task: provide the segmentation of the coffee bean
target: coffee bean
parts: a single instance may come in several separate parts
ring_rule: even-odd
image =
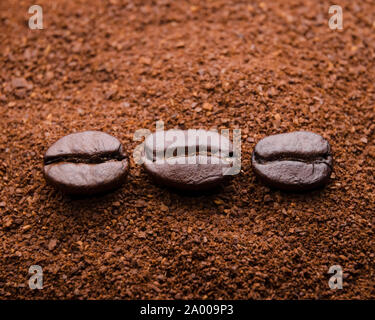
[[[68,194],[83,195],[90,195],[109,191],[118,187],[124,182],[128,171],[128,162],[124,153],[123,148],[119,140],[108,134],[97,131],[87,131],[68,135],[55,142],[47,151],[44,157],[44,173],[46,181]]]
[[[225,137],[213,131],[197,130],[171,130],[156,132],[146,138],[143,157],[145,170],[153,177],[155,181],[169,187],[176,188],[183,190],[199,191],[217,187],[221,183],[230,177],[229,172],[231,165],[230,157],[233,157],[233,148],[231,142]]]
[[[267,185],[284,190],[297,191],[303,191],[313,189],[322,186],[328,182],[332,169],[332,157],[329,143],[321,136],[311,132],[300,131],[298,132],[286,133],[269,136],[259,141],[254,150],[252,157],[252,163],[254,171],[257,177]]]

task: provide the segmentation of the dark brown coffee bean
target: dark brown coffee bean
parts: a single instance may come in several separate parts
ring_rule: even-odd
[[[108,134],[97,131],[87,131],[68,135],[55,142],[47,151],[44,157],[44,173],[46,181],[68,194],[83,195],[88,195],[105,192],[109,191],[118,187],[124,182],[128,171],[128,162],[122,148],[120,141]]]
[[[311,132],[300,131],[290,133],[280,134],[269,136],[259,141],[254,150],[252,157],[252,163],[254,171],[257,177],[266,184],[283,190],[298,191],[303,191],[312,189],[325,185],[329,179],[332,169],[332,157],[329,143],[321,136]]]
[[[153,177],[156,182],[175,188],[194,191],[210,189],[216,187],[225,180],[231,176],[228,174],[231,167],[231,162],[229,158],[233,156],[233,148],[231,142],[225,137],[216,132],[201,130],[170,130],[168,131],[159,131],[147,137],[145,141],[144,158],[144,166],[146,171]]]

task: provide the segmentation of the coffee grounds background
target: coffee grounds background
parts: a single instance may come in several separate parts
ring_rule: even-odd
[[[0,5],[0,240],[0,298],[57,299],[144,299],[193,299],[245,299],[249,298],[300,299],[310,298],[337,299],[375,298],[374,182],[375,152],[375,5],[374,1],[338,1],[344,12],[344,29],[335,31],[328,28],[330,1],[301,0],[279,1],[121,1],[113,0],[67,1],[37,1],[44,9],[44,30],[29,30],[28,25],[30,1],[1,0]],[[133,141],[134,131],[144,128],[154,131],[156,120],[164,120],[165,128],[242,129],[242,172],[219,192],[200,196],[183,195],[154,185],[142,168],[134,163],[132,152],[140,142]],[[52,143],[66,134],[86,130],[101,130],[118,137],[128,151],[131,167],[127,183],[116,192],[89,199],[72,199],[61,194],[45,183],[42,172],[43,154]],[[330,184],[324,189],[302,194],[284,193],[264,187],[253,175],[250,159],[255,143],[267,135],[307,129],[320,134],[331,142],[334,158],[334,170]],[[28,286],[30,265],[41,265],[44,272],[44,289],[31,291]],[[330,290],[328,269],[333,265],[341,265],[344,272],[343,290]]]

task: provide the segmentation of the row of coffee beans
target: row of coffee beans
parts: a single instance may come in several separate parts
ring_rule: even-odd
[[[174,188],[185,190],[199,191],[214,188],[218,186],[233,175],[231,171],[236,155],[232,144],[228,138],[216,132],[201,130],[171,130],[156,132],[145,139],[142,160],[145,169],[153,178],[156,182]],[[47,151],[44,157],[44,174],[47,181],[67,194],[80,195],[91,195],[110,191],[119,187],[126,179],[129,168],[129,162],[120,141],[111,135],[97,131],[86,131],[68,135],[55,142]],[[283,190],[304,191],[320,187],[327,183],[332,170],[332,157],[329,143],[321,136],[311,132],[300,131],[269,136],[259,141],[254,150],[252,157],[253,168],[257,177],[267,185]]]

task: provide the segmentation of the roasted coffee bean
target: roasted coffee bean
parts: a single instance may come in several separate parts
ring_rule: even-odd
[[[60,139],[51,146],[47,151],[44,157],[44,174],[47,181],[64,192],[69,194],[80,195],[90,195],[109,191],[118,187],[124,182],[128,171],[128,162],[124,153],[123,148],[119,140],[108,134],[97,131],[86,131],[68,135]]]
[[[321,136],[311,132],[300,131],[298,132],[286,133],[269,136],[259,141],[254,150],[252,157],[252,163],[254,171],[257,177],[267,185],[284,190],[297,191],[303,191],[312,189],[325,185],[329,179],[332,169],[332,157],[329,143]]]
[[[144,152],[144,166],[146,171],[153,177],[155,181],[169,187],[176,188],[183,190],[199,191],[217,187],[221,183],[230,177],[231,159],[233,155],[233,148],[231,142],[225,137],[213,131],[197,130],[170,130],[156,132],[146,138]]]

